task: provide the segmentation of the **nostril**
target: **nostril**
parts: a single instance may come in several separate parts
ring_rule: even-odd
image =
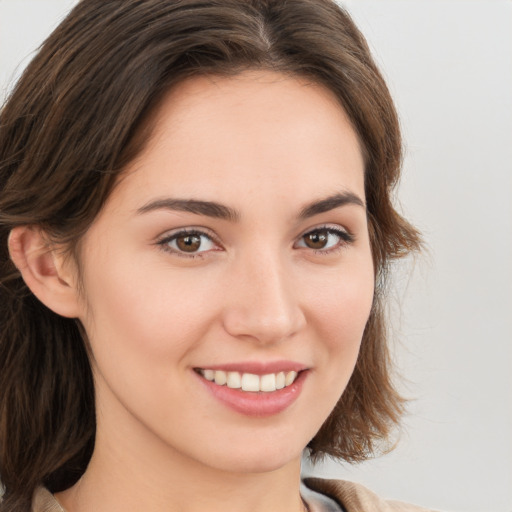
[[[233,336],[256,340],[262,343],[274,343],[289,338],[302,329],[306,322],[294,288],[294,283],[289,275],[289,267],[285,267],[280,261],[276,261],[276,254],[259,250],[257,258],[252,252],[252,258],[244,258],[244,265],[240,264],[233,270],[231,286],[227,286],[227,301],[223,314],[223,322],[225,330]]]
[[[225,315],[224,322],[224,329],[231,335],[237,337],[248,337],[263,343],[276,343],[289,338],[293,336],[302,329],[305,324],[304,317],[300,311],[295,312],[290,315],[268,315],[266,316],[260,315],[255,311],[248,311],[246,312],[238,310]]]

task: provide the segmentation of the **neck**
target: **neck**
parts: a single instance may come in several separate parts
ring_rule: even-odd
[[[145,436],[138,436],[136,442],[116,431],[116,436],[99,434],[106,429],[98,429],[95,450],[88,468],[79,482],[74,486],[56,496],[67,512],[125,512],[129,510],[143,510],[147,512],[168,512],[172,511],[189,512],[267,512],[275,510],[282,512],[301,512],[305,510],[300,494],[300,456],[279,468],[266,471],[233,472],[203,464],[153,440],[139,441]]]
[[[135,475],[134,471],[126,472],[119,466],[112,467],[109,471],[106,465],[100,471],[95,461],[91,461],[91,465],[80,481],[72,488],[56,496],[67,512],[84,512],[92,510],[96,512],[125,512],[129,510],[143,510],[147,512],[200,512],[267,512],[275,510],[282,512],[301,512],[305,510],[299,491],[300,481],[300,468],[282,468],[275,471],[256,474],[231,474],[219,471],[192,471],[188,468],[183,468],[179,471],[169,471],[166,476],[159,474]]]

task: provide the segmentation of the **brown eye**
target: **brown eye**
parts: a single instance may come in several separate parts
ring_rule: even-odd
[[[194,234],[186,234],[188,235],[183,235],[176,238],[176,245],[178,249],[184,252],[194,252],[200,249],[201,243],[201,236]]]
[[[303,239],[306,246],[312,249],[323,249],[327,246],[329,239],[329,232],[326,230],[317,230],[319,231],[310,232],[303,236]]]
[[[215,243],[209,235],[205,233],[197,231],[181,231],[161,240],[159,243],[162,247],[176,254],[184,256],[189,255],[191,256],[200,255],[205,252],[213,250],[217,247]]]
[[[337,227],[320,227],[320,228],[312,230],[302,235],[296,243],[296,247],[312,249],[312,250],[327,254],[333,249],[347,245],[354,241],[354,237],[345,230]]]

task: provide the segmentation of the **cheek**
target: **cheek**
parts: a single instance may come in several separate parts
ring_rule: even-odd
[[[153,425],[155,431],[172,421],[174,407],[179,407],[183,412],[190,406],[187,400],[183,401],[183,383],[188,381],[191,361],[215,318],[214,301],[209,300],[211,280],[192,280],[188,272],[175,272],[170,269],[151,271],[151,265],[124,265],[119,259],[115,267],[102,266],[102,270],[92,274],[85,284],[90,306],[86,327],[92,351],[98,407],[109,408],[117,424],[127,421],[126,410],[143,424]]]
[[[311,424],[310,435],[314,436],[337,404],[347,385],[355,367],[364,330],[372,307],[374,288],[373,266],[369,257],[358,260],[357,264],[348,264],[317,277],[316,293],[307,293],[309,307],[308,312],[308,336],[306,341],[313,349],[313,371],[310,376],[310,389],[307,402],[307,411],[304,415]],[[312,290],[312,280],[306,288]]]
[[[336,272],[324,281],[323,292],[319,292],[313,300],[317,320],[314,325],[318,330],[319,337],[323,342],[325,350],[322,354],[326,359],[325,364],[333,370],[330,374],[334,384],[348,381],[356,361],[365,327],[369,317],[372,306],[374,293],[374,280],[373,269],[371,259],[367,258]]]
[[[191,350],[215,315],[213,301],[208,300],[214,280],[192,279],[191,273],[163,269],[141,262],[137,265],[117,260],[117,264],[113,266],[104,265],[100,271],[94,272],[85,284],[89,305],[89,310],[85,322],[94,352],[107,350],[120,359],[132,356],[136,362],[151,361],[157,365],[163,364],[165,359],[181,357],[186,351]]]

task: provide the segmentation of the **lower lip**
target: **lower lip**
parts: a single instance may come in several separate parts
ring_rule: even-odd
[[[308,371],[301,371],[296,379],[294,383],[282,389],[271,392],[246,392],[239,389],[233,389],[226,386],[221,386],[207,380],[196,372],[197,376],[206,387],[214,396],[218,400],[236,412],[249,416],[261,417],[265,417],[277,414],[288,408],[298,397],[302,389],[302,386],[307,376]]]

